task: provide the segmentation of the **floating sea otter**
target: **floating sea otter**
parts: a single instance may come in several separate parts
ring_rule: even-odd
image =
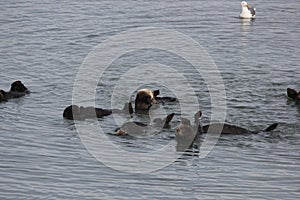
[[[125,135],[129,135],[137,137],[143,137],[148,136],[159,130],[163,128],[168,128],[170,127],[169,123],[173,118],[175,114],[173,112],[163,119],[157,118],[153,120],[153,124],[149,125],[144,123],[138,122],[128,122],[124,123],[121,127],[116,129],[116,131],[115,135],[121,136]]]
[[[30,92],[24,84],[20,81],[16,81],[12,83],[11,86],[10,90],[7,92],[0,90],[0,102],[3,101],[7,101],[9,99],[14,98],[18,98],[30,93]]]
[[[159,90],[141,89],[137,91],[137,92],[135,100],[135,108],[136,112],[149,110],[151,106],[158,103],[173,102],[177,101],[177,98],[171,97],[158,97],[158,96],[160,92]]]
[[[74,105],[69,105],[71,106],[66,107],[63,113],[63,117],[66,119],[73,120],[82,120],[94,118],[99,118],[110,115],[114,113],[125,113],[132,114],[133,112],[132,104],[131,103],[127,103],[123,106],[125,107],[121,110],[119,109],[106,109],[91,107],[86,107]]]
[[[300,100],[300,90],[298,93],[296,90],[289,88],[287,88],[287,96],[292,99],[296,100]]]
[[[181,148],[182,150],[182,147],[189,148],[193,143],[197,137],[198,136],[202,134],[211,133],[217,133],[220,129],[222,135],[231,134],[256,134],[260,132],[269,132],[275,129],[278,125],[278,123],[275,123],[270,126],[264,130],[260,131],[253,131],[237,126],[225,123],[216,123],[203,126],[202,126],[200,122],[201,113],[200,111],[195,114],[195,121],[193,126],[191,126],[191,124],[189,120],[184,118],[181,118],[181,122],[180,126],[176,129],[176,138],[177,142]]]

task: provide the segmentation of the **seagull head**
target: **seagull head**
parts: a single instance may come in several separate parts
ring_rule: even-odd
[[[242,1],[241,4],[242,7],[248,7],[248,3],[246,1]]]

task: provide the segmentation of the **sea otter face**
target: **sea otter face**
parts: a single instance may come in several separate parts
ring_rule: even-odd
[[[24,84],[20,81],[16,81],[11,84],[11,88],[10,91],[13,92],[23,93],[27,93],[27,94],[31,92],[24,86]]]
[[[155,91],[148,89],[140,89],[142,90],[138,90],[135,101],[135,109],[138,110],[148,110],[153,104],[157,103],[155,99],[155,97],[159,94],[159,90],[155,90]]]

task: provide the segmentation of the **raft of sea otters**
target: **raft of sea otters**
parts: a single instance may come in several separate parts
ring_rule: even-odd
[[[160,92],[159,90],[141,89],[137,91],[134,103],[135,103],[134,109],[130,101],[125,103],[123,109],[107,109],[92,107],[86,107],[74,105],[71,105],[65,108],[63,112],[63,117],[68,120],[83,120],[93,118],[101,118],[113,114],[125,114],[132,115],[135,113],[141,113],[146,114],[153,105],[158,104],[163,104],[171,102],[176,102],[178,98],[172,97],[159,97]],[[273,130],[277,127],[278,123],[275,123],[271,125],[264,130],[252,131],[238,126],[225,123],[224,124],[220,123],[210,124],[202,126],[200,120],[202,113],[201,111],[197,111],[194,116],[194,120],[193,125],[188,119],[181,117],[181,121],[176,130],[175,138],[177,142],[180,142],[184,148],[189,148],[198,137],[197,136],[208,133],[221,132],[222,135],[227,134],[254,134],[260,132],[268,132]],[[169,124],[175,114],[171,113],[163,119],[158,118],[153,120],[153,122],[149,124],[135,121],[125,123],[120,127],[115,130],[115,135],[121,136],[128,135],[141,136],[146,133],[148,129],[154,128],[170,128]],[[18,98],[31,93],[21,81],[16,81],[12,83],[9,91],[0,90],[0,102],[5,102],[13,98]],[[300,102],[300,92],[290,88],[287,88],[287,94],[288,98],[297,102]]]

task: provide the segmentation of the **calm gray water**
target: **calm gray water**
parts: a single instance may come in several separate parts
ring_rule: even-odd
[[[237,18],[240,11],[240,1],[196,1],[192,0],[136,1],[32,1],[12,1],[0,1],[0,80],[0,88],[7,90],[14,80],[22,80],[32,92],[29,96],[0,104],[0,199],[7,199],[245,199],[298,199],[300,195],[300,106],[288,100],[285,93],[287,86],[300,90],[300,41],[299,0],[274,0],[266,1],[258,0],[250,2],[257,8],[257,19],[250,22],[244,22]],[[179,31],[194,39],[210,54],[220,71],[226,88],[227,104],[226,121],[254,130],[260,130],[275,122],[279,122],[279,127],[273,132],[247,136],[223,136],[206,158],[184,155],[166,167],[151,173],[134,174],[112,169],[93,158],[82,144],[74,124],[62,119],[62,110],[72,103],[73,84],[81,63],[95,46],[111,36],[130,29],[140,27],[157,27]],[[112,72],[98,86],[95,104],[100,107],[111,107],[110,99],[111,89],[118,79],[120,74],[141,62],[147,63],[156,62],[181,68],[188,73],[189,67],[187,63],[171,56],[161,56],[156,52],[141,52],[134,55],[128,55],[115,61],[111,67]],[[113,142],[130,151],[143,151],[169,140],[175,133],[171,130],[163,135],[148,139],[137,140],[128,138],[109,137]],[[210,97],[202,77],[190,75],[191,83],[196,89],[204,115],[202,121],[209,122]],[[106,134],[115,128],[112,117],[108,117],[100,120],[107,125]],[[174,127],[179,120],[177,115],[172,126]]]

